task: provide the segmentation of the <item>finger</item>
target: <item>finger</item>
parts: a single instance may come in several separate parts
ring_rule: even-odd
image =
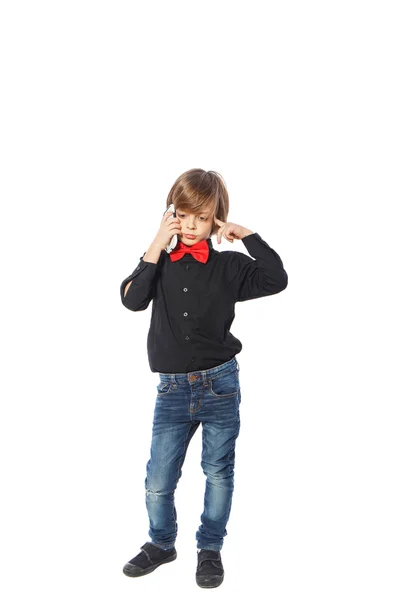
[[[174,235],[180,236],[181,235],[181,231],[179,230],[171,229],[173,230],[169,230],[168,235],[172,238],[173,234]]]
[[[232,241],[230,240],[231,236],[230,228],[227,223],[225,226],[221,228],[222,235],[229,241]]]
[[[222,242],[221,241],[222,235],[225,235],[225,229],[227,224],[223,224],[219,229],[217,235],[218,243]]]
[[[225,237],[227,241],[231,242],[233,241],[232,239],[229,235],[225,234],[224,233],[224,237]]]

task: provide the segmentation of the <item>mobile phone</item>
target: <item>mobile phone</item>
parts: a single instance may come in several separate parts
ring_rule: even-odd
[[[174,234],[171,239],[169,243],[165,249],[167,253],[169,253],[176,247],[178,240],[177,234]],[[167,212],[171,212],[171,217],[176,217],[176,213],[175,208],[173,204],[170,204],[164,213],[164,214]]]

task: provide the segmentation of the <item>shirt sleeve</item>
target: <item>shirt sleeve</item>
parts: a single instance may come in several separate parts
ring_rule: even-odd
[[[130,276],[123,280],[120,287],[120,292],[122,304],[131,311],[141,311],[146,309],[154,296],[155,288],[155,284],[160,271],[160,266],[162,259],[162,255],[157,263],[147,262],[142,260],[146,252],[144,252],[140,258],[137,266]],[[132,282],[124,298],[125,287],[130,280]]]
[[[288,283],[288,276],[285,270],[281,259],[275,250],[268,245],[257,232],[243,237],[242,241],[249,253],[255,260],[241,252],[233,251],[229,267],[229,276],[234,288],[235,298],[235,302],[239,302],[275,294],[280,292],[286,288]]]

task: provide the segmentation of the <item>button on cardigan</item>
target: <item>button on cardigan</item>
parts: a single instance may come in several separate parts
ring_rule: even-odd
[[[213,246],[211,238],[206,239],[209,247],[209,256],[206,263],[199,262],[190,253],[173,262],[166,250],[162,250],[158,264],[144,261],[142,255],[133,273],[122,282],[120,289],[122,304],[131,311],[143,311],[153,300],[150,326],[147,339],[147,353],[151,371],[163,373],[183,373],[208,369],[228,361],[243,349],[240,340],[231,334],[230,328],[235,316],[235,303],[263,297],[281,292],[287,287],[288,277],[278,254],[256,233],[243,237],[242,241],[251,257],[238,251],[217,251]],[[125,298],[124,291],[128,281],[132,281]]]

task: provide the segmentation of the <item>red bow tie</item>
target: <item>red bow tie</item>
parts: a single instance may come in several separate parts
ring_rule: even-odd
[[[183,257],[186,254],[192,254],[194,258],[200,262],[205,263],[207,262],[209,254],[209,248],[208,244],[206,240],[201,241],[196,243],[191,246],[187,246],[180,241],[178,241],[177,245],[169,254],[172,261],[176,261]]]

